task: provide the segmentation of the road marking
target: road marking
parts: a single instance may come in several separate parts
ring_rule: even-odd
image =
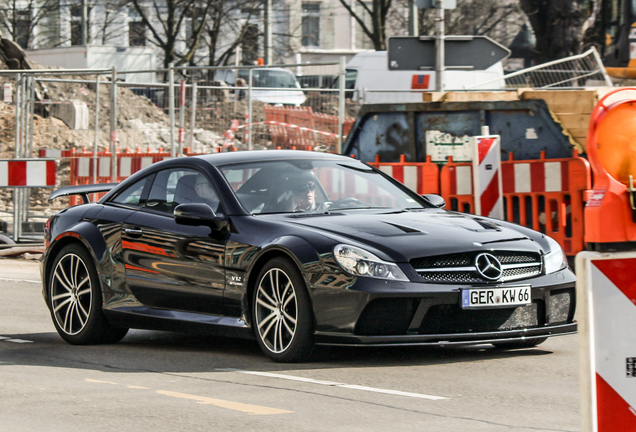
[[[214,406],[242,412],[252,415],[268,415],[293,413],[293,411],[279,409],[224,400],[216,399],[208,397],[188,394],[164,390],[156,390],[156,393],[166,396],[196,401],[200,404]],[[85,378],[86,382],[102,384],[116,385],[120,385],[119,383]],[[128,385],[127,388],[134,389],[138,389],[153,390],[151,388]]]
[[[107,384],[114,385],[119,385],[118,383],[106,381],[98,380],[91,379],[85,378],[85,381],[93,383]]]
[[[169,391],[157,390],[156,393],[163,395],[178,398],[198,401],[198,403],[206,405],[213,405],[219,407],[243,412],[252,415],[262,415],[285,414],[294,412],[280,409],[266,407],[235,402],[205,397]]]
[[[4,278],[0,278],[0,281],[9,281],[26,282],[40,284],[42,283],[41,280],[28,280],[22,279]]]
[[[0,341],[6,342],[21,343],[33,343],[33,341],[20,339],[15,339],[10,337],[0,336]]]
[[[435,396],[423,394],[376,388],[342,383],[329,381],[316,380],[308,378],[273,373],[249,371],[229,368],[219,368],[218,371],[233,372],[245,374],[290,380],[322,385],[345,388],[364,391],[402,396],[416,398],[434,400],[444,400],[449,398],[439,396]]]

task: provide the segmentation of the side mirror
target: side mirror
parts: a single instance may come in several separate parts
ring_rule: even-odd
[[[421,196],[428,202],[428,203],[434,207],[439,208],[445,208],[446,203],[443,197],[439,195],[435,194],[425,194]]]
[[[221,230],[227,223],[226,221],[220,218],[208,204],[200,203],[193,203],[191,204],[182,204],[177,206],[174,210],[174,218],[176,223],[178,224],[190,226],[208,226],[215,230]]]

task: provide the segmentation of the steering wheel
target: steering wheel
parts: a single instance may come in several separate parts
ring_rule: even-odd
[[[329,209],[337,209],[349,207],[353,205],[355,207],[366,207],[367,205],[358,199],[353,197],[346,197],[333,202],[329,207]]]

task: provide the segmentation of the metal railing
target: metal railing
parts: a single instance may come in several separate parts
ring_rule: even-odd
[[[503,79],[507,88],[515,88],[528,87],[538,89],[548,89],[561,88],[584,87],[591,81],[599,85],[613,86],[612,82],[605,70],[601,59],[596,49],[592,47],[584,53],[545,63],[504,75]],[[489,85],[502,79],[498,78],[467,87],[467,89],[487,89]]]
[[[344,123],[350,124],[346,114],[344,79],[340,88],[296,87],[281,88],[278,84],[267,82],[267,75],[287,76],[290,82],[295,82],[294,72],[302,66],[304,74],[310,76],[333,75],[334,67],[339,70],[338,75],[344,78],[345,62],[343,57],[340,62],[262,66],[182,67],[155,70],[121,71],[114,69],[57,69],[0,71],[0,82],[10,85],[11,101],[4,106],[12,110],[15,123],[11,131],[5,130],[5,138],[0,145],[0,158],[36,158],[40,149],[69,150],[73,148],[88,150],[93,156],[91,172],[93,183],[105,179],[104,153],[110,156],[110,181],[115,181],[119,168],[117,154],[127,148],[135,149],[143,147],[155,152],[168,149],[172,157],[183,155],[186,146],[197,152],[214,152],[229,148],[250,149],[274,148],[272,137],[272,120],[265,117],[265,106],[273,103],[295,107],[300,106],[316,115],[330,115],[337,123],[337,131],[328,131],[338,139],[330,140],[331,147],[321,146],[322,150],[339,152],[342,144]],[[47,201],[50,189],[38,188],[0,188],[0,231],[10,231],[15,241],[42,236],[41,230],[31,233],[23,227],[42,226],[48,216],[68,203],[64,200],[52,204]],[[58,156],[58,187],[68,184],[71,158]],[[121,75],[149,73],[157,77],[157,82],[120,82]],[[219,77],[222,71],[232,71],[235,79],[229,83]],[[328,133],[316,129],[316,135]],[[9,142],[7,134],[13,135]]]

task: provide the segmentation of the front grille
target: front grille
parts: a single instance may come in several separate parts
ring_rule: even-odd
[[[529,278],[542,274],[542,263],[540,254],[527,252],[500,251],[488,252],[495,257],[501,263],[502,269],[501,277],[496,280],[489,280],[481,276],[478,272],[475,265],[475,259],[481,252],[455,254],[419,258],[411,260],[411,264],[424,282],[433,283],[471,284],[489,282],[505,282]]]

